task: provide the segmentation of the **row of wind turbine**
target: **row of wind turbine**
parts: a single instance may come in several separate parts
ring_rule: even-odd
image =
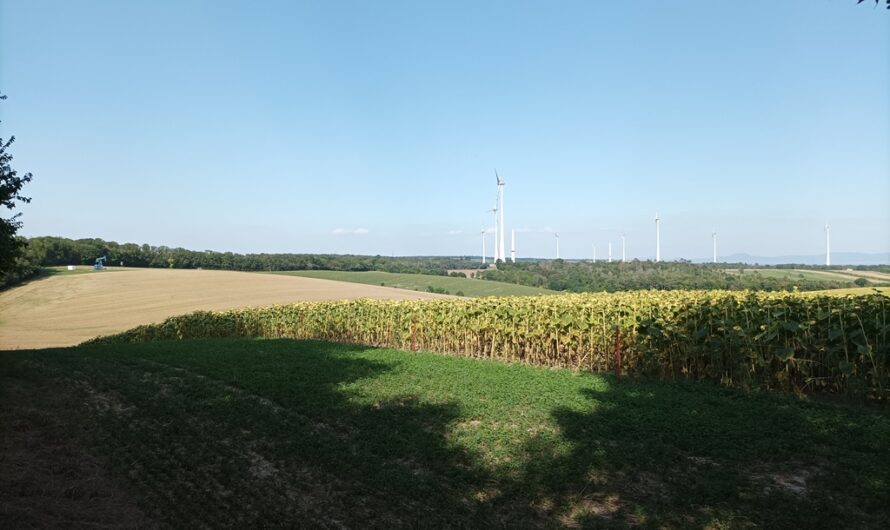
[[[504,194],[505,182],[495,169],[497,191],[495,207],[487,211],[494,215],[495,230],[494,228],[495,238],[493,263],[500,261],[506,262],[504,230]],[[656,211],[655,218],[655,261],[660,263],[661,259],[660,225],[661,219]],[[830,267],[830,228],[827,223],[824,228],[826,241],[825,260],[825,265]],[[716,264],[718,260],[717,249],[717,231],[712,230],[712,262]],[[484,227],[481,232],[482,242],[482,264],[486,263],[486,231]],[[511,229],[511,261],[515,262],[516,258],[515,237],[515,229]],[[621,234],[621,261],[626,263],[626,241],[625,236]],[[556,243],[556,259],[560,259],[559,234],[554,232]],[[611,240],[608,244],[608,262],[612,263],[612,245]],[[593,245],[593,260],[596,261],[596,246]]]

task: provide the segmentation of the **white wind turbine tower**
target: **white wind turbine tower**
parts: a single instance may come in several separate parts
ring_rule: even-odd
[[[498,259],[498,255],[497,251],[498,247],[498,236],[497,229],[498,215],[497,217],[498,208],[496,207],[488,211],[494,215],[495,226],[494,231],[495,238],[493,252],[493,256],[492,263],[497,263]]]
[[[482,247],[482,264],[486,264],[486,239],[485,237],[486,229],[483,227],[481,231]]]
[[[515,238],[515,228],[511,230],[511,263],[515,263],[516,259]]]
[[[826,248],[826,260],[825,265],[830,267],[830,228],[827,222],[825,226]]]
[[[660,252],[660,219],[656,211],[655,221],[656,231],[656,256],[655,260],[657,264],[661,259]]]
[[[597,259],[596,250],[596,246],[594,243],[593,248],[593,262],[596,263]]]
[[[612,247],[611,240],[608,244],[608,263],[611,263],[612,261]]]
[[[501,179],[495,170],[498,191],[497,198],[497,208],[500,213],[500,218],[497,224],[496,229],[498,233],[497,240],[497,246],[495,262],[499,260],[506,262],[506,256],[504,246],[504,191],[505,181]]]
[[[717,234],[715,228],[712,232],[713,248],[713,263],[717,264]]]
[[[622,250],[622,263],[626,262],[625,245],[625,236],[621,234]]]
[[[559,235],[558,233],[559,232],[555,233],[556,243],[556,259],[560,259],[559,244]]]

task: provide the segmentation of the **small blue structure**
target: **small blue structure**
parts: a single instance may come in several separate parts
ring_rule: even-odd
[[[105,263],[107,258],[106,256],[102,256],[102,257],[97,258],[94,265],[94,270],[96,271],[100,271],[105,269]]]

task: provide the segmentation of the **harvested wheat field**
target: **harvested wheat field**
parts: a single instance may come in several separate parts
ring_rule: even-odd
[[[388,299],[422,299],[443,297],[435,294],[360,284],[300,277],[224,271],[151,269],[116,269],[112,271],[49,277],[0,293],[0,349],[38,348],[74,345],[91,338],[128,329],[138,325],[162,321],[167,317],[197,310],[219,310],[250,306],[262,306],[303,301],[361,298]]]

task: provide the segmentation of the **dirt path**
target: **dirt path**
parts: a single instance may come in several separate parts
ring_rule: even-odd
[[[389,299],[425,299],[443,297],[434,294],[352,283],[298,277],[223,271],[151,269],[127,269],[113,272],[55,276],[40,280],[0,293],[0,349],[37,348],[74,345],[93,337],[121,331],[143,324],[158,322],[168,317],[197,310],[218,310],[250,306],[264,306],[302,301],[362,298]]]

